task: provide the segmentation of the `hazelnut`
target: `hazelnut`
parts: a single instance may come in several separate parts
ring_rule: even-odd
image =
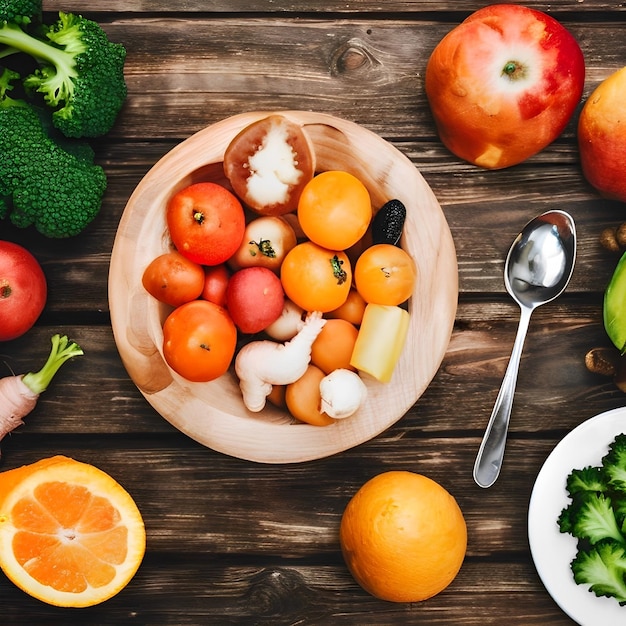
[[[608,377],[615,376],[620,368],[620,364],[621,358],[619,354],[614,348],[600,347],[590,350],[585,356],[585,364],[588,370],[592,373]],[[626,381],[626,368],[621,368],[625,370],[625,383]]]
[[[606,249],[612,252],[619,252],[620,248],[620,244],[617,238],[617,229],[609,227],[601,232],[599,240],[601,245]]]

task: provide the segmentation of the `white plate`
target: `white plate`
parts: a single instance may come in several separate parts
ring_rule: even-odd
[[[570,564],[576,555],[576,539],[570,535],[560,532],[557,521],[561,512],[571,501],[566,490],[566,478],[573,469],[599,465],[616,435],[626,432],[626,407],[605,412],[589,419],[570,432],[554,449],[539,472],[530,500],[528,518],[528,530],[531,553],[541,580],[552,597],[562,610],[582,626],[624,626],[626,622],[626,606],[621,608],[615,599],[595,596],[586,585],[579,585],[574,582]]]

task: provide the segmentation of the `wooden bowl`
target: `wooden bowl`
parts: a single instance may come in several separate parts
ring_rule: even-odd
[[[400,419],[418,399],[437,372],[449,342],[456,313],[458,286],[456,255],[449,227],[434,194],[410,160],[379,136],[351,122],[323,114],[299,111],[279,112],[304,126],[316,150],[317,170],[346,170],[357,176],[370,191],[374,210],[396,197],[408,207],[402,244],[418,265],[419,278],[409,303],[410,323],[407,342],[391,381],[385,384],[368,379],[368,399],[355,415],[322,428],[300,423],[270,404],[260,413],[249,413],[243,405],[236,376],[232,371],[210,383],[192,383],[175,374],[162,357],[162,324],[170,309],[156,301],[142,288],[141,277],[148,262],[171,248],[164,211],[171,194],[190,184],[203,180],[225,182],[222,166],[223,153],[233,137],[246,126],[271,112],[244,113],[211,125],[178,145],[155,164],[135,189],[121,218],[112,253],[109,280],[109,297],[113,332],[124,366],[142,394],[160,415],[191,438],[215,450],[238,458],[267,463],[288,463],[323,458],[370,440]]]

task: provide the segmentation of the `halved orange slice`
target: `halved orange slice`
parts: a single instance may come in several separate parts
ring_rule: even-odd
[[[103,602],[122,590],[135,574],[144,556],[146,540],[144,523],[135,502],[122,486],[109,475],[96,467],[62,456],[56,456],[0,474],[0,567],[9,579],[28,594],[50,604],[67,607],[85,607]]]

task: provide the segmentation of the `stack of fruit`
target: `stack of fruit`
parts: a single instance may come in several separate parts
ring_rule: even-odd
[[[404,305],[413,293],[418,273],[414,259],[397,244],[402,229],[400,200],[390,198],[388,228],[394,230],[394,237],[383,241],[372,239],[372,219],[377,210],[364,183],[348,171],[315,172],[315,152],[303,127],[276,113],[249,125],[230,141],[222,165],[229,185],[206,181],[192,184],[175,193],[164,208],[172,249],[151,261],[143,272],[143,286],[153,297],[172,307],[163,324],[163,355],[170,368],[192,383],[216,380],[234,366],[247,410],[262,411],[268,398],[301,421],[325,426],[355,413],[366,397],[365,375],[382,383],[390,381],[408,333],[409,313]]]

